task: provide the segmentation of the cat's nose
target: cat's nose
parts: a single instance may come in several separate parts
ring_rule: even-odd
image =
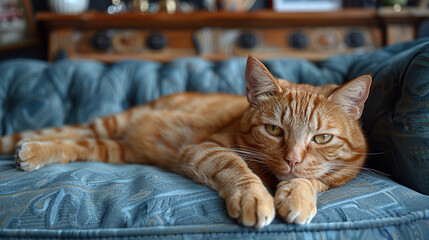
[[[300,161],[298,161],[290,159],[288,160],[287,161],[289,165],[291,170],[295,168],[296,163]]]
[[[295,168],[296,163],[300,162],[300,159],[297,154],[290,153],[286,155],[285,158],[286,161],[290,167],[291,170]]]

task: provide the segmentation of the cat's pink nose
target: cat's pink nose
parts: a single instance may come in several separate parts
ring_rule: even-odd
[[[286,156],[285,159],[288,164],[289,165],[291,170],[295,168],[296,163],[300,162],[299,158],[294,154],[290,154]]]
[[[291,170],[295,168],[295,166],[298,161],[288,160],[287,160],[289,164]]]

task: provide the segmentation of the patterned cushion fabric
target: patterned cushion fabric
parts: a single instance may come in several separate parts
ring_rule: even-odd
[[[64,238],[77,237],[81,238],[112,237],[123,238],[140,237],[150,239],[265,239],[270,240],[274,238],[307,239],[363,239],[382,239],[389,236],[393,239],[425,239],[429,234],[429,196],[422,195],[397,183],[379,174],[364,172],[344,186],[330,190],[319,195],[318,204],[319,212],[310,224],[301,226],[285,224],[277,218],[270,226],[260,230],[238,226],[227,214],[223,201],[216,192],[206,187],[195,183],[179,175],[167,172],[156,167],[139,165],[112,165],[100,163],[74,163],[66,165],[52,165],[27,174],[16,170],[12,161],[0,161],[0,229],[0,237],[20,237],[47,238],[51,237]]]
[[[222,200],[210,189],[193,183],[181,177],[153,167],[141,166],[123,166],[88,163],[50,166],[31,173],[20,172],[15,169],[11,156],[6,156],[0,163],[0,228],[0,236],[24,236],[57,237],[61,236],[102,237],[116,236],[121,237],[141,236],[165,238],[204,238],[208,236],[215,238],[271,238],[275,236],[318,237],[335,238],[341,236],[379,238],[383,236],[399,236],[406,238],[427,236],[429,221],[429,198],[407,188],[408,187],[429,195],[429,171],[427,131],[428,116],[429,46],[428,38],[385,48],[370,54],[354,54],[337,56],[316,64],[304,60],[290,59],[274,59],[263,62],[275,76],[297,82],[321,85],[329,83],[341,84],[363,74],[373,74],[373,85],[362,119],[370,144],[369,165],[389,174],[389,178],[373,173],[365,173],[345,186],[322,193],[318,204],[320,210],[313,223],[307,226],[286,225],[277,220],[272,226],[259,232],[240,227],[227,217]],[[185,58],[166,63],[132,60],[108,65],[93,61],[62,61],[54,63],[20,59],[0,62],[0,135],[19,131],[66,124],[87,122],[95,117],[116,113],[137,104],[143,104],[167,94],[184,91],[245,93],[245,59],[235,58],[219,62],[213,62],[197,58]]]

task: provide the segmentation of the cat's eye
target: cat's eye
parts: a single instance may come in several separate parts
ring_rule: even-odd
[[[283,136],[283,130],[281,128],[274,125],[266,124],[265,127],[266,131],[271,135],[280,137]]]
[[[333,135],[327,134],[322,134],[314,136],[312,140],[318,144],[323,144],[327,143],[333,139]]]

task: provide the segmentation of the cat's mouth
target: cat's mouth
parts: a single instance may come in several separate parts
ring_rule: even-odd
[[[289,171],[289,172],[285,174],[286,173],[280,174],[275,174],[277,179],[279,180],[277,181],[286,181],[294,179],[299,177],[297,176],[291,171]]]

